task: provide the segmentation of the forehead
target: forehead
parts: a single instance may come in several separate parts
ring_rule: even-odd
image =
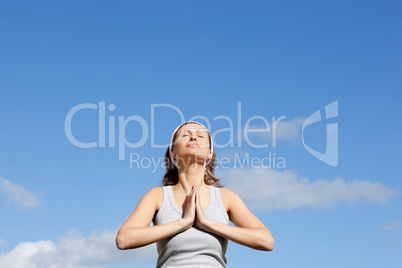
[[[203,132],[208,133],[206,129],[202,126],[198,124],[194,123],[188,123],[190,124],[186,124],[179,128],[178,132],[187,132],[185,131],[192,132]]]

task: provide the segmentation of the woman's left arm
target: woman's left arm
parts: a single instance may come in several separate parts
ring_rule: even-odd
[[[196,193],[196,225],[200,228],[208,232],[210,232],[226,238],[232,241],[257,250],[269,251],[273,250],[275,241],[270,231],[265,226],[247,207],[240,197],[231,191],[230,190],[221,188],[221,194],[230,220],[237,226],[226,225],[206,218],[201,207],[200,199],[197,188]]]

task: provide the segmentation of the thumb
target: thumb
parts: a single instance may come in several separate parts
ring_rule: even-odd
[[[193,205],[196,201],[196,191],[195,191],[193,186],[191,193],[191,202]]]

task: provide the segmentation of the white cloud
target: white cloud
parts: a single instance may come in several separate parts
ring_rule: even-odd
[[[40,268],[44,267],[49,268],[99,268],[114,264],[137,263],[152,261],[156,261],[156,249],[155,245],[151,245],[138,249],[122,251],[118,250],[115,245],[115,238],[117,231],[105,230],[100,233],[93,232],[85,238],[78,231],[71,230],[56,243],[50,240],[34,242],[22,242],[9,252],[0,256],[0,267],[5,268]]]
[[[397,229],[401,224],[398,220],[394,220],[394,221],[384,224],[383,227],[384,230],[391,231]]]
[[[281,121],[277,124],[277,128],[276,133],[278,139],[290,140],[298,137],[301,132],[301,127],[305,120],[305,118],[297,117],[298,118],[294,118],[290,121]]]
[[[270,169],[256,168],[258,169],[237,169],[219,170],[218,177],[224,178],[225,186],[241,196],[247,205],[255,209],[268,210],[287,210],[307,206],[317,209],[321,209],[330,207],[339,203],[344,203],[350,206],[361,203],[370,203],[385,204],[389,202],[390,198],[399,194],[396,190],[387,187],[377,182],[372,182],[361,180],[356,180],[351,182],[347,182],[343,179],[339,177],[332,181],[323,180],[311,181],[309,179],[301,177],[296,173],[292,171],[286,170],[282,172]]]
[[[21,209],[29,209],[34,208],[40,205],[42,203],[35,197],[36,196],[20,185],[14,184],[9,180],[2,178],[0,178],[0,192],[2,192],[6,199],[10,202],[16,203],[17,207]]]
[[[248,133],[248,137],[259,137],[261,140],[266,141],[276,142],[278,140],[292,140],[300,136],[302,125],[306,119],[301,117],[296,117],[291,120],[287,121],[286,118],[277,118],[269,123],[269,131],[265,132],[252,132]],[[248,129],[263,129],[262,126],[253,125],[249,124]],[[263,125],[264,128],[268,126]]]

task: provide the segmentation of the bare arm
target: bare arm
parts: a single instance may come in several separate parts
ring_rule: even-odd
[[[138,204],[135,210],[123,224],[116,237],[116,246],[120,249],[131,249],[145,246],[178,233],[184,231],[192,226],[195,218],[195,191],[188,198],[188,204],[185,210],[185,215],[182,219],[166,224],[151,226],[150,225],[155,213],[158,209],[158,202],[160,205],[163,194],[161,188],[154,188],[145,194]]]
[[[269,251],[273,250],[275,241],[271,233],[265,226],[247,207],[241,199],[241,198],[231,191],[227,189],[222,189],[221,192],[227,207],[229,218],[236,226],[231,226],[207,219],[203,213],[200,205],[198,192],[196,189],[196,214],[197,212],[196,224],[198,227],[210,232],[226,238],[235,242],[254,249]]]

